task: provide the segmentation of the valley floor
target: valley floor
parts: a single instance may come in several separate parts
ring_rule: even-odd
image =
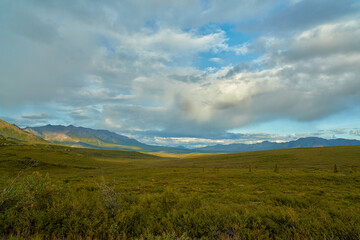
[[[0,238],[17,239],[201,239],[360,239],[360,146],[280,150],[234,154],[198,155],[177,158],[163,157],[133,152],[94,150],[42,145],[0,146]]]

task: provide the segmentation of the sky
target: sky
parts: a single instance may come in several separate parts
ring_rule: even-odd
[[[282,142],[309,136],[328,138],[360,139],[360,1],[350,0],[112,0],[105,1],[89,0],[17,0],[0,0],[0,118],[21,127],[51,124],[72,125],[109,130],[135,138],[147,144],[171,146],[202,147],[206,145],[271,141]]]

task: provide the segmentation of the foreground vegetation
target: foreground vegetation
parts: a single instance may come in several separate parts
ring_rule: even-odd
[[[208,155],[202,156],[197,155],[175,158],[166,158],[134,152],[108,151],[37,145],[0,145],[0,238],[19,239],[164,239],[293,239],[360,239],[360,174],[357,170],[360,162],[360,147],[342,147],[281,150],[235,154]]]

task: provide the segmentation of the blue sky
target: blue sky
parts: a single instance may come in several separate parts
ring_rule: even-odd
[[[134,137],[148,144],[194,147],[221,143],[225,144],[238,142],[251,143],[262,141],[289,141],[302,137],[311,136],[360,139],[360,2],[352,0],[337,1],[333,0],[176,0],[163,1],[159,0],[86,1],[82,0],[69,1],[1,0],[0,8],[0,118],[23,127],[50,124],[74,125],[108,130]]]

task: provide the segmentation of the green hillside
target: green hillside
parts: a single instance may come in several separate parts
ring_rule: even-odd
[[[42,138],[29,133],[12,124],[10,124],[0,119],[0,135],[1,135],[7,139],[12,140],[17,142],[28,143],[49,143],[42,139]]]
[[[276,164],[280,167],[285,169],[320,170],[325,170],[336,164],[341,167],[349,168],[353,165],[360,166],[360,146],[341,146],[337,147],[301,148],[274,150],[238,153],[216,154],[201,156],[197,156],[190,158],[181,159],[181,161],[169,161],[167,164],[178,167],[192,167],[199,168],[203,167],[224,168],[247,168],[251,165],[253,168],[266,169],[273,168]]]
[[[142,143],[132,138],[112,132],[105,130],[99,130],[81,127],[56,125],[45,125],[47,126],[26,128],[25,131],[38,136],[50,142],[73,147],[81,147],[98,149],[139,151],[144,152],[157,152],[162,151],[174,153],[187,153],[191,151],[159,146],[153,146]]]
[[[292,149],[230,154],[187,155],[175,158],[163,157],[129,151],[116,151],[66,147],[53,145],[0,145],[0,239],[12,236],[28,239],[241,239],[359,239],[360,235],[360,146]]]

